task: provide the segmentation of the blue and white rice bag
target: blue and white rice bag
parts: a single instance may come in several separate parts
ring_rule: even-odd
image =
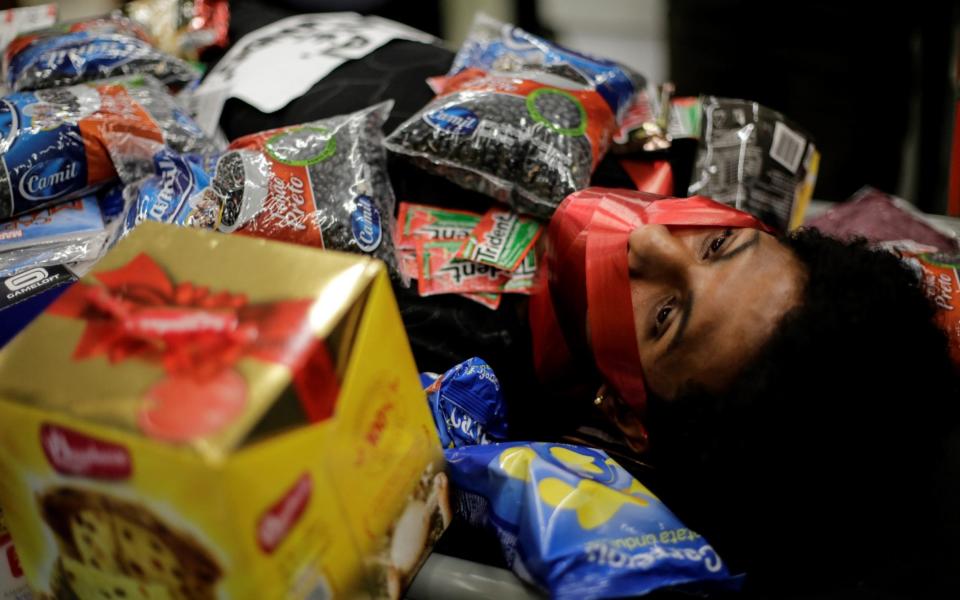
[[[704,538],[684,526],[656,497],[603,451],[565,444],[514,442],[446,449],[449,476],[457,492],[455,511],[473,525],[490,527],[498,537],[508,564],[524,580],[548,592],[552,598],[582,600],[643,595],[657,589],[676,586],[706,589],[736,587],[740,578],[731,576],[724,562]]]
[[[506,405],[497,377],[490,366],[480,358],[472,358],[455,366],[442,375],[422,374],[421,381],[428,395],[428,401],[443,447],[452,448],[478,444],[485,444],[505,439],[507,434]]]

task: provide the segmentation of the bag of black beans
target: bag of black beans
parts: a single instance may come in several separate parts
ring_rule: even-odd
[[[481,192],[513,206],[517,211],[548,218],[566,196],[589,185],[591,173],[607,150],[616,125],[614,113],[600,94],[590,86],[577,86],[569,80],[538,71],[503,74],[486,72],[479,69],[467,69],[440,82],[440,92],[436,98],[392,133],[384,143],[390,151],[410,157],[420,167],[450,179],[465,188]]]
[[[392,104],[389,100],[354,113],[248,135],[235,140],[218,161],[213,179],[200,198],[192,201],[191,225],[312,246],[367,254],[386,262],[393,278],[400,279],[392,237],[395,199],[386,170],[386,154],[382,144],[382,125],[389,115]]]

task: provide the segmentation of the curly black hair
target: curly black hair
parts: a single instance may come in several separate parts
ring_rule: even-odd
[[[902,585],[909,598],[939,581],[946,545],[937,506],[944,495],[942,472],[945,441],[956,426],[960,396],[957,368],[950,362],[945,335],[934,322],[935,310],[915,275],[892,253],[870,249],[865,241],[842,242],[808,229],[781,239],[807,268],[807,279],[802,303],[784,317],[779,329],[729,390],[721,396],[690,388],[672,402],[650,402],[648,420],[651,437],[650,461],[656,466],[655,492],[693,529],[706,536],[733,567],[748,572],[748,588],[762,596],[811,591],[839,583],[861,591],[877,580],[885,591]]]

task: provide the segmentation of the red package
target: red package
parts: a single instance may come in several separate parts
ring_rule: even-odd
[[[417,247],[417,259],[419,267],[418,290],[421,296],[449,293],[481,292],[498,294],[509,280],[509,274],[489,266],[459,259],[457,255],[462,245],[462,241],[420,241]]]
[[[490,293],[465,293],[459,295],[482,305],[492,310],[496,310],[500,305],[502,298],[502,294]]]
[[[913,268],[923,283],[928,296],[938,309],[937,321],[947,334],[952,358],[956,364],[960,365],[960,255],[950,255],[939,253],[902,253],[904,261]]]

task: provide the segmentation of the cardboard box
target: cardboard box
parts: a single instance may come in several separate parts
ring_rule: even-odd
[[[2,508],[0,508],[0,600],[30,600],[32,595],[25,580],[18,556],[12,542],[12,538],[6,528]]]
[[[146,222],[115,248],[82,280],[75,284],[0,353],[0,499],[28,581],[38,594],[83,600],[108,598],[254,600],[341,597],[398,597],[450,520],[441,450],[384,267],[368,258]]]

